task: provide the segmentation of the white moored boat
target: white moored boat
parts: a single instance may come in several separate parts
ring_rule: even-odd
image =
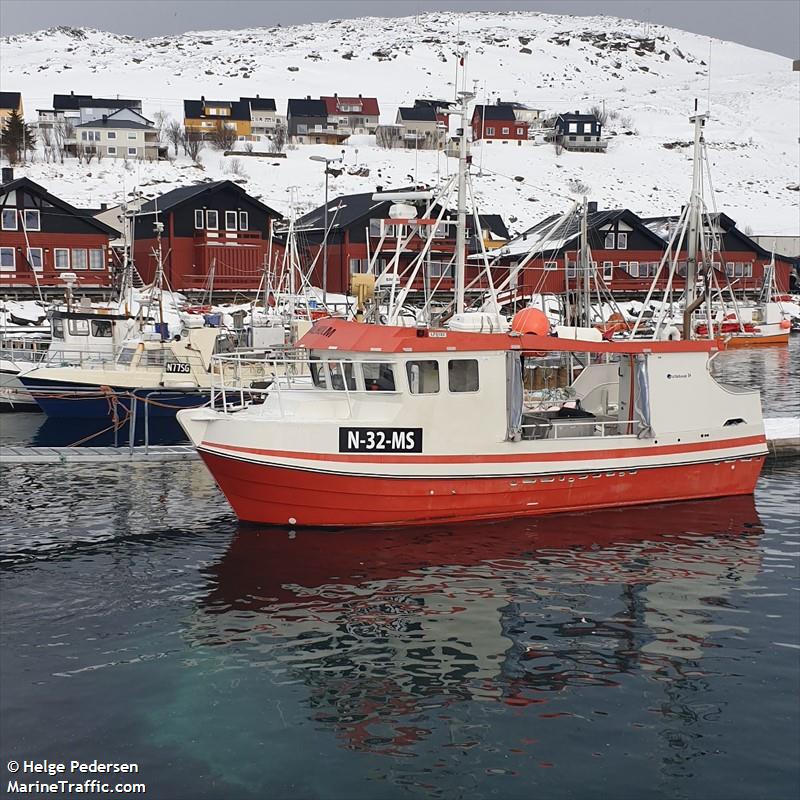
[[[492,334],[382,326],[328,319],[318,321],[298,345],[306,350],[314,383],[295,381],[286,367],[263,392],[263,402],[181,411],[177,417],[241,520],[289,526],[405,525],[496,518],[753,493],[766,451],[759,393],[730,388],[717,383],[707,368],[716,347],[713,341],[667,341],[591,342],[511,332]],[[565,374],[577,375],[566,394],[538,393],[537,408],[526,408],[526,379],[531,366],[552,362],[560,357]],[[221,376],[248,372],[219,364]],[[227,397],[237,387],[225,382],[217,388]]]

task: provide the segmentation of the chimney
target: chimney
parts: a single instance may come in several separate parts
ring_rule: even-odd
[[[336,92],[334,92],[334,98],[338,98],[338,93]]]
[[[306,99],[309,100],[311,100],[311,96],[309,95],[307,95]]]
[[[360,92],[358,95],[359,99],[362,99],[362,95]]]
[[[574,111],[575,115],[580,115],[580,111],[578,110]]]
[[[102,115],[102,120],[105,125],[107,122],[108,116],[105,114]]]
[[[589,201],[587,205],[587,212],[590,213],[596,213],[598,210],[598,203],[595,201]]]
[[[206,102],[205,101],[205,97],[201,95],[201,99],[200,97],[202,103]]]
[[[71,96],[74,96],[74,90],[71,90],[70,93]]]
[[[103,211],[107,210],[108,206],[109,205],[105,202],[101,202],[100,206],[101,210],[102,211]]]
[[[3,167],[0,180],[0,183],[4,184],[12,182],[14,179],[14,171],[12,167]]]

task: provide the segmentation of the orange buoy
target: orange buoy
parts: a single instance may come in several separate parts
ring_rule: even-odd
[[[512,330],[523,334],[548,335],[550,328],[550,323],[548,318],[544,312],[535,308],[523,308],[514,315],[511,325]]]
[[[791,327],[791,322],[787,320],[781,320],[780,324],[780,328],[785,329],[790,329]]]

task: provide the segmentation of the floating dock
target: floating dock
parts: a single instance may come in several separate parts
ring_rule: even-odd
[[[140,462],[167,462],[197,460],[199,456],[193,446],[188,445],[159,445],[127,447],[50,447],[6,446],[0,447],[0,465],[111,462],[119,463]],[[800,456],[800,419],[792,417],[782,418],[768,418],[764,420],[770,458],[787,458]]]

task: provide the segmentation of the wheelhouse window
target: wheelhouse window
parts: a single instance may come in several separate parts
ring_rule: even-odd
[[[136,346],[131,347],[123,347],[121,350],[117,359],[117,363],[121,365],[130,365],[132,362],[137,350]]]
[[[423,361],[409,361],[407,364],[407,375],[411,394],[419,394],[438,393],[440,389],[439,370],[438,362],[434,360],[427,360]]]
[[[91,320],[91,336],[98,338],[112,338],[112,322],[109,320]]]
[[[88,336],[89,332],[89,328],[88,321],[84,319],[70,319],[68,322],[68,330],[71,335],[82,336]]]
[[[52,337],[55,339],[64,340],[64,326],[63,319],[59,317],[54,317],[51,321],[51,325]]]
[[[60,270],[70,268],[70,253],[69,249],[63,248],[55,248],[54,251],[55,267]]]
[[[18,226],[17,213],[16,209],[2,209],[2,230],[17,230]]]
[[[102,248],[89,249],[89,268],[92,270],[103,270],[105,265],[104,262],[104,252]]]
[[[194,226],[196,230],[202,230],[204,227],[204,213],[202,209],[196,209],[194,212]]]
[[[225,211],[225,231],[237,231],[237,211]]]
[[[356,385],[353,363],[349,362],[328,361],[332,389],[339,391],[344,391],[345,387],[351,391],[355,391]]]
[[[15,249],[12,247],[0,247],[0,269],[4,271],[15,271]]]
[[[475,392],[479,391],[479,371],[477,359],[451,359],[448,363],[448,379],[449,391],[454,393]]]
[[[43,268],[43,252],[42,248],[27,248],[27,259],[28,263],[33,270],[41,272]]]
[[[218,212],[215,210],[206,210],[206,227],[210,230],[218,230]]]
[[[368,391],[396,391],[396,386],[393,365],[386,363],[364,363],[362,367],[365,389]]]

